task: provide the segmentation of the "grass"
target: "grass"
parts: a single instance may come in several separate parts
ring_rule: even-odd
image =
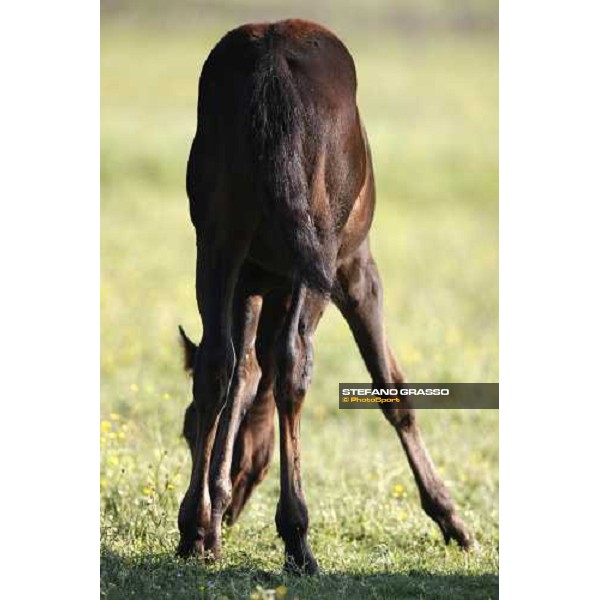
[[[274,515],[278,492],[278,457],[238,524],[225,532],[226,559],[219,567],[175,560],[177,508],[188,481],[190,461],[180,434],[183,412],[190,399],[190,385],[183,373],[175,329],[179,322],[198,340],[201,329],[194,301],[194,239],[184,189],[185,161],[194,129],[197,79],[203,58],[227,26],[163,28],[153,25],[118,24],[105,19],[102,29],[101,72],[102,375],[101,468],[101,596],[108,598],[440,598],[479,599],[498,597],[498,423],[496,411],[423,411],[418,415],[430,451],[481,546],[480,555],[466,555],[454,546],[445,547],[438,530],[419,508],[418,494],[395,434],[377,411],[338,411],[338,381],[370,381],[346,326],[333,307],[325,314],[316,339],[316,370],[303,421],[303,475],[311,520],[310,541],[324,573],[316,578],[289,578],[281,573],[283,547],[275,532]],[[341,32],[357,63],[360,107],[370,135],[378,188],[378,204],[371,242],[383,278],[388,331],[400,361],[413,381],[498,381],[497,94],[497,40],[481,34],[440,34],[407,38],[389,33],[374,40],[350,30]]]

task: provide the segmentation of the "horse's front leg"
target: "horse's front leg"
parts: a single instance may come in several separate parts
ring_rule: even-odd
[[[222,522],[224,513],[228,508],[232,498],[231,468],[234,446],[242,418],[248,407],[255,397],[261,376],[261,371],[256,357],[255,344],[263,298],[257,294],[244,296],[234,306],[237,336],[236,344],[237,360],[233,379],[226,408],[221,416],[217,438],[213,450],[210,478],[211,508],[211,526],[205,549],[217,559],[221,557]]]
[[[203,323],[203,338],[196,353],[193,375],[193,395],[196,418],[195,448],[192,453],[193,463],[189,486],[180,507],[178,519],[180,538],[177,554],[184,557],[196,552],[204,556],[206,538],[209,534],[211,522],[211,501],[209,487],[209,473],[211,456],[220,416],[227,399],[236,360],[232,337],[232,308],[239,271],[247,250],[247,242],[239,240],[234,244],[217,245],[213,240],[205,240],[201,247],[198,239],[196,283],[197,300]]]

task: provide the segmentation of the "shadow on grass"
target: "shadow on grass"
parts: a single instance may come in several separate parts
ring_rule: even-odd
[[[101,597],[110,599],[131,598],[155,599],[172,598],[200,599],[204,600],[248,598],[259,599],[284,598],[304,600],[314,598],[374,599],[379,598],[408,599],[439,599],[482,600],[498,598],[498,577],[495,573],[471,575],[459,574],[436,574],[415,570],[403,573],[384,571],[363,574],[338,572],[326,573],[313,577],[293,577],[276,571],[270,572],[254,568],[250,559],[248,566],[205,566],[193,560],[183,561],[168,554],[159,554],[125,557],[104,548],[101,552]],[[269,591],[278,588],[279,595]]]

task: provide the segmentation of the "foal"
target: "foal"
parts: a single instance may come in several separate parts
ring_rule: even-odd
[[[308,515],[302,489],[300,466],[300,415],[313,367],[313,334],[330,298],[347,320],[375,386],[405,381],[387,343],[382,322],[382,287],[367,241],[375,200],[372,165],[366,134],[356,106],[356,76],[352,57],[339,39],[319,25],[296,19],[269,24],[245,25],[227,34],[212,51],[204,65],[199,84],[198,125],[188,161],[187,182],[191,218],[197,233],[196,295],[203,324],[203,339],[193,355],[193,403],[186,413],[185,427],[193,462],[190,483],[179,510],[179,555],[221,556],[221,524],[226,510],[234,520],[267,468],[272,448],[272,406],[277,406],[280,434],[281,478],[276,528],[285,545],[285,567],[295,572],[314,573],[318,568],[307,541]],[[411,408],[395,409],[383,406],[384,415],[396,429],[415,477],[424,510],[440,527],[447,542],[453,538],[466,549],[473,538],[457,514],[448,491],[435,470],[422,441]],[[232,501],[232,473],[236,494]]]

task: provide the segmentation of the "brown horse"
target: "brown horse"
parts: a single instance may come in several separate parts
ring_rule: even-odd
[[[204,332],[197,352],[191,343],[187,353],[193,363],[193,402],[186,414],[185,429],[193,460],[190,483],[179,510],[180,554],[220,557],[222,517],[236,518],[254,487],[267,471],[273,444],[273,405],[277,408],[280,432],[281,485],[276,517],[277,530],[285,545],[285,567],[294,572],[313,573],[318,569],[307,542],[308,514],[302,490],[300,466],[300,417],[313,366],[312,336],[330,298],[337,305],[348,323],[375,385],[405,382],[385,337],[382,316],[382,286],[368,243],[375,198],[372,164],[367,137],[356,106],[356,77],[353,59],[341,41],[325,28],[305,21],[291,20],[268,24],[245,25],[228,33],[211,52],[204,65],[199,84],[198,125],[188,161],[187,182],[191,218],[197,233],[196,294]],[[464,548],[471,546],[473,538],[457,514],[448,491],[433,466],[418,432],[413,409],[382,409],[398,433],[419,488],[423,509],[440,527],[447,542],[453,538]]]

